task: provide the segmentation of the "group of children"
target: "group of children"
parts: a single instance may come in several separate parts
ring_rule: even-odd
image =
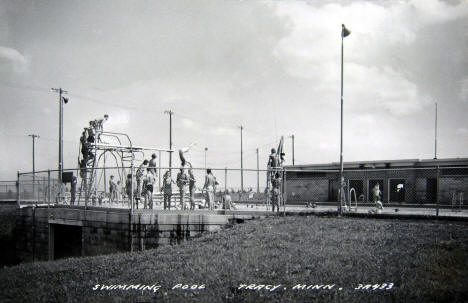
[[[174,182],[170,169],[163,174],[163,182],[161,190],[163,194],[163,205],[164,209],[170,210],[173,190],[172,184],[177,185],[179,192],[179,205],[176,206],[177,209],[187,210],[186,196],[188,195],[190,206],[190,210],[194,210],[196,206],[195,200],[196,182],[191,163],[186,160],[184,154],[188,152],[193,145],[192,143],[190,146],[179,150],[179,155],[181,162],[181,166]],[[156,161],[157,155],[153,154],[151,160],[144,160],[138,168],[135,175],[136,184],[132,184],[132,174],[128,175],[125,187],[125,191],[129,201],[134,197],[136,209],[143,198],[144,200],[143,208],[154,208],[153,197],[154,184],[157,176]],[[206,169],[205,182],[201,193],[205,193],[206,200],[206,207],[212,211],[215,207],[215,194],[218,183],[210,168]],[[112,191],[117,187],[111,186],[111,197],[113,196]],[[231,207],[233,203],[228,203]],[[132,188],[134,189],[132,194]]]
[[[144,201],[143,205],[145,209],[154,207],[153,198],[154,184],[156,180],[157,174],[157,155],[153,153],[150,160],[144,160],[137,170],[135,176],[136,182],[136,186],[134,186],[132,178],[132,174],[128,174],[125,189],[127,197],[131,202],[135,197],[135,205],[137,209],[139,207],[139,203],[143,197]],[[133,187],[133,193],[131,192]]]

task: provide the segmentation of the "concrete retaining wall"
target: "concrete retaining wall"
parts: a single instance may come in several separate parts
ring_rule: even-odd
[[[106,209],[98,210],[89,210],[69,208],[58,208],[24,207],[17,210],[16,224],[17,240],[17,251],[19,258],[23,261],[53,260],[56,241],[55,230],[65,225],[75,226],[81,228],[81,256],[89,256],[143,249],[155,248],[160,245],[175,244],[205,232],[209,232],[218,230],[237,220],[251,219],[260,215],[251,213],[240,214],[196,213],[175,213],[159,212],[137,213],[130,215],[128,211]]]

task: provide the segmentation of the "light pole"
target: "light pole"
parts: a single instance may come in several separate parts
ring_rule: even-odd
[[[260,149],[256,148],[256,152],[257,164],[257,193],[261,192],[259,190],[259,150]]]
[[[292,164],[294,167],[295,163],[295,154],[294,150],[295,146],[295,142],[294,140],[295,138],[294,134],[289,137],[292,138]]]
[[[239,127],[241,131],[241,192],[243,192],[243,127],[242,125],[240,126]]]
[[[35,134],[30,134],[29,137],[32,137],[32,157],[33,173],[33,178],[35,174],[35,140],[36,138],[40,138],[40,136]]]
[[[205,162],[204,160],[205,166],[205,171],[207,167],[207,154],[208,148],[206,147],[204,148],[205,154],[205,160],[204,158]]]
[[[341,116],[340,143],[340,171],[339,178],[340,194],[338,200],[338,211],[341,216],[342,212],[342,206],[341,208],[343,198],[345,197],[344,192],[343,167],[343,100],[344,102],[343,95],[343,67],[344,49],[343,45],[344,37],[347,37],[351,32],[346,28],[344,24],[342,24],[341,39],[342,37],[341,50]]]
[[[67,104],[68,103],[68,99],[62,96],[63,94],[67,94],[68,92],[59,88],[52,88],[51,90],[59,93],[59,161],[58,166],[59,176],[58,178],[61,184],[62,180],[63,166],[63,104]]]
[[[41,137],[38,135],[34,134],[30,134],[29,137],[32,137],[32,157],[33,175],[33,197],[35,194],[35,139]]]
[[[434,136],[434,158],[436,161],[437,157],[437,128],[438,124],[436,123],[438,122],[437,101],[435,104],[435,119]]]
[[[167,110],[163,113],[168,114],[169,114],[169,121],[170,125],[169,132],[169,141],[170,146],[169,159],[169,168],[170,174],[171,176],[172,160],[172,115],[175,113],[171,110]]]

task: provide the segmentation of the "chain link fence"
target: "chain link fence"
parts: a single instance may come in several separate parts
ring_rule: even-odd
[[[134,208],[149,207],[146,195],[146,178],[149,170],[145,169],[143,176],[138,177],[138,167],[110,167],[108,168],[97,168],[93,171],[76,169],[64,169],[62,177],[63,183],[59,180],[59,174],[58,170],[38,171],[34,173],[22,173],[18,174],[19,194],[18,204],[45,204],[52,205],[57,204],[82,206],[131,208],[129,201],[132,197],[139,202],[134,204]],[[256,204],[266,203],[267,170],[238,169],[222,168],[211,169],[217,183],[215,195],[216,206],[220,207],[224,195],[228,193],[233,203]],[[170,173],[172,181],[170,188],[172,207],[179,207],[181,202],[180,188],[177,181],[180,168],[158,168],[152,172],[152,178],[151,182],[153,189],[152,200],[154,207],[163,205],[165,186],[165,175]],[[205,208],[206,192],[204,190],[205,178],[207,173],[205,168],[193,168],[191,180],[194,180],[193,195],[198,208]],[[189,182],[183,188],[184,201],[190,202]],[[15,190],[14,196],[16,200],[16,181],[13,185]],[[189,177],[188,170],[184,169],[185,174]]]
[[[464,208],[465,204],[464,198],[468,191],[468,167],[447,167],[439,168],[432,168],[364,169],[346,169],[343,173],[345,188],[345,197],[347,206],[356,205],[363,207],[375,207],[375,201],[381,201],[384,206],[399,207],[430,208],[437,209],[437,212],[460,211]],[[286,173],[285,190],[287,204],[303,204],[308,205],[313,204],[338,205],[339,193],[339,170],[300,170],[288,169]]]
[[[465,205],[464,199],[468,191],[468,167],[449,167],[437,168],[348,169],[344,170],[344,175],[347,202],[363,207],[374,206],[376,185],[380,191],[378,199],[386,206],[419,207],[447,209],[453,211],[461,210]],[[137,181],[138,167],[112,167],[103,169],[97,169],[92,173],[84,174],[78,169],[64,170],[63,183],[59,182],[59,176],[57,170],[19,174],[19,203],[60,204],[130,208],[131,188],[135,199],[141,197],[139,204],[133,207],[145,208],[144,177]],[[283,192],[285,205],[308,206],[312,204],[321,205],[337,205],[339,189],[339,170],[322,170],[285,168],[282,172]],[[211,170],[217,181],[215,201],[218,207],[223,200],[223,196],[228,193],[234,204],[265,205],[269,200],[269,192],[267,188],[268,170],[216,168]],[[153,187],[152,201],[153,207],[161,207],[164,196],[164,175],[171,170],[171,202],[173,207],[182,207],[180,193],[177,183],[178,168],[157,168],[152,181]],[[193,196],[198,208],[206,207],[204,187],[206,172],[205,168],[193,168],[192,173],[194,181]],[[3,194],[14,195],[15,191],[11,184],[5,184]],[[187,183],[183,192],[185,202],[190,201],[190,192]],[[133,176],[132,182],[129,182],[129,176]],[[72,183],[74,177],[77,181]]]
[[[16,181],[0,181],[0,201],[7,201],[16,200]]]

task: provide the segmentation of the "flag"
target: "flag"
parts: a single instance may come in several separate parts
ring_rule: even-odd
[[[350,36],[351,31],[350,30],[346,28],[344,24],[342,24],[342,38],[347,37],[349,34]]]

